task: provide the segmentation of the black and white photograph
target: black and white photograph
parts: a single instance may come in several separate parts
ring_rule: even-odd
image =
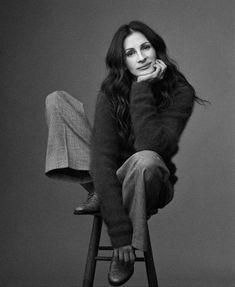
[[[11,0],[0,0],[0,44],[1,96],[0,115],[1,135],[0,234],[0,287],[103,287],[114,286],[137,287],[235,287],[235,31],[235,0]]]

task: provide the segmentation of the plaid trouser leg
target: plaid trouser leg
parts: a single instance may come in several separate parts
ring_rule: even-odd
[[[57,176],[61,171],[61,175],[64,174],[65,169],[70,171],[66,174],[72,174],[72,171],[76,170],[76,176],[80,175],[80,182],[84,182],[91,181],[91,178],[89,174],[90,156],[91,127],[85,113],[83,105],[80,101],[71,96],[67,93],[63,91],[57,91],[48,95],[46,99],[46,118],[48,126],[48,139],[46,157],[46,161],[45,174],[53,174],[54,171]]]
[[[152,215],[157,213],[159,208],[163,207],[173,199],[173,188],[169,181],[169,171],[166,166],[157,153],[149,150],[144,150],[134,154],[126,160],[122,166],[117,171],[117,175],[122,185],[123,203],[128,212],[133,225],[133,229],[132,246],[140,250],[147,251],[147,219]]]

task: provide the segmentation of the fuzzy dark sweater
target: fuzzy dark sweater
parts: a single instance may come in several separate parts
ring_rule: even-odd
[[[126,147],[118,132],[116,120],[112,117],[112,106],[108,97],[102,93],[98,94],[96,105],[94,125],[92,136],[91,157],[91,162],[90,169],[94,184],[101,201],[101,211],[103,219],[107,226],[113,248],[131,244],[132,238],[132,223],[122,204],[122,187],[116,175],[116,171],[126,159],[134,153],[143,150],[151,150],[156,152],[161,155],[170,171],[170,181],[174,184],[178,178],[175,175],[176,168],[170,159],[178,152],[178,144],[180,136],[192,112],[194,100],[192,87],[185,83],[178,83],[173,95],[171,104],[165,109],[160,112],[157,110],[155,101],[150,84],[147,80],[142,82],[134,82],[131,89],[130,98],[130,112],[135,138],[134,144],[131,149]]]

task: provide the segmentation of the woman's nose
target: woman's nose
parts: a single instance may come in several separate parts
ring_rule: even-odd
[[[137,53],[138,57],[138,62],[144,62],[146,60],[146,56],[140,51]]]

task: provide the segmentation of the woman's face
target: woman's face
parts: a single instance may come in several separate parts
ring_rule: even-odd
[[[154,71],[153,63],[154,64],[155,64],[156,58],[156,52],[152,45],[151,44],[142,33],[138,32],[133,32],[133,33],[126,37],[123,44],[125,61],[126,66],[130,73],[136,77],[151,73]]]

